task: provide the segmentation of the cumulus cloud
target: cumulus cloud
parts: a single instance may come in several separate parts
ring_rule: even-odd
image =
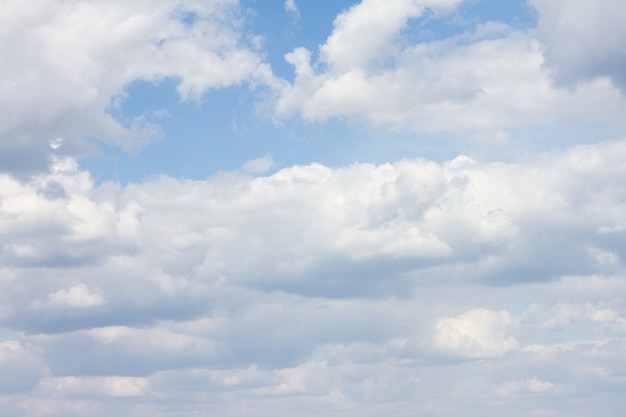
[[[286,168],[271,175],[253,178],[243,174],[221,174],[204,181],[177,180],[163,176],[141,184],[132,184],[122,189],[113,183],[96,187],[87,172],[79,170],[72,160],[58,160],[53,171],[24,184],[2,175],[0,221],[7,235],[1,256],[5,265],[56,268],[80,267],[95,268],[106,260],[108,267],[142,275],[144,267],[157,268],[154,283],[172,293],[186,287],[188,278],[213,281],[220,279],[241,284],[294,291],[339,291],[353,281],[347,271],[363,274],[359,287],[364,294],[381,290],[374,266],[389,264],[393,269],[386,291],[399,292],[404,273],[426,267],[449,268],[451,264],[475,263],[464,277],[498,283],[544,280],[575,272],[618,271],[625,253],[614,236],[598,233],[600,228],[624,223],[622,212],[609,196],[620,196],[623,158],[626,148],[623,141],[572,149],[555,159],[537,161],[535,165],[485,164],[462,157],[441,164],[420,159],[377,165],[359,163],[335,169],[316,164]],[[64,286],[37,290],[38,299],[70,300],[73,294],[91,294],[95,287],[108,302],[106,287],[112,285],[102,278],[102,282],[67,281]],[[54,183],[61,197],[54,198],[40,189]],[[159,265],[142,265],[140,261],[158,255]],[[610,263],[598,261],[598,252],[613,254]]]
[[[139,183],[98,182],[77,163],[89,136],[130,150],[160,136],[159,111],[124,120],[113,117],[131,82],[176,79],[180,99],[201,101],[206,89],[265,82],[277,92],[276,115],[281,118],[299,114],[309,121],[338,117],[394,129],[480,135],[505,142],[511,128],[544,126],[574,119],[581,123],[623,119],[624,99],[616,88],[624,85],[608,57],[619,48],[594,31],[604,18],[611,35],[622,33],[612,18],[579,2],[533,1],[540,15],[538,35],[491,22],[446,39],[419,43],[404,36],[411,20],[453,13],[462,1],[365,0],[341,13],[318,52],[299,47],[285,56],[297,73],[293,83],[274,79],[259,50],[244,40],[237,1],[34,1],[7,1],[0,23],[0,112],[0,263],[0,414],[19,417],[247,415],[310,416],[451,415],[455,416],[622,415],[625,389],[626,310],[624,299],[626,141],[612,141],[495,163],[463,155],[442,162],[421,158],[333,167],[315,163],[277,168],[270,154],[199,181],[156,175]],[[604,45],[593,63],[579,61],[589,44],[578,43],[580,50],[563,48],[570,27],[559,16],[573,18],[589,11],[591,18],[581,31]],[[296,1],[283,2],[288,13],[297,13]],[[573,88],[554,88],[554,80]]]
[[[574,322],[581,322],[588,321],[608,324],[621,321],[618,313],[614,308],[607,306],[594,306],[591,302],[587,302],[580,304],[561,302],[558,303],[548,310],[543,305],[534,304],[530,306],[523,316],[524,322],[533,323],[536,327],[555,328],[566,328]]]
[[[39,0],[33,4],[16,1],[5,2],[0,20],[0,53],[4,58],[0,64],[0,110],[4,116],[0,124],[0,167],[7,172],[29,172],[45,169],[51,152],[59,156],[86,154],[84,138],[93,137],[128,150],[142,145],[160,135],[158,124],[159,114],[146,114],[128,121],[113,117],[115,109],[126,97],[126,89],[134,80],[157,82],[166,78],[176,78],[178,92],[182,100],[200,100],[205,90],[238,84],[254,78],[257,71],[264,72],[260,58],[256,50],[243,41],[237,21],[237,2],[222,0],[204,2],[190,1],[104,1],[84,2]],[[46,146],[52,140],[53,150]]]
[[[421,13],[423,6],[417,2],[408,0],[389,2],[385,2],[373,0],[365,0],[337,16],[334,22],[334,31],[320,48],[320,53],[324,62],[331,67],[331,71],[342,73],[351,69],[362,67],[378,57],[384,59],[385,55],[392,45],[393,36],[405,23],[409,17],[413,17]]]
[[[435,331],[435,343],[437,347],[445,351],[465,357],[476,358],[495,356],[500,356],[514,350],[517,346],[516,338],[507,334],[515,325],[515,319],[506,311],[492,311],[484,309],[470,311],[458,316],[442,318],[437,321]]]
[[[68,289],[62,289],[48,295],[48,301],[45,303],[38,301],[33,302],[33,308],[58,307],[85,308],[100,306],[104,304],[105,300],[98,291],[89,289],[85,284],[83,283],[73,286]]]
[[[217,415],[227,415],[233,404],[248,403],[253,416],[270,405],[366,416],[371,404],[386,404],[387,410],[421,412],[463,415],[463,408],[486,409],[482,399],[506,400],[529,413],[542,405],[536,395],[575,395],[593,383],[595,391],[623,389],[621,358],[626,317],[623,301],[624,250],[618,225],[625,224],[623,179],[626,174],[626,141],[578,147],[520,162],[490,163],[462,156],[443,162],[415,159],[382,164],[355,163],[337,169],[318,164],[292,166],[262,176],[241,170],[217,174],[199,182],[162,176],[140,183],[99,185],[71,159],[56,159],[50,172],[22,181],[0,174],[0,226],[4,232],[0,256],[0,326],[10,330],[0,348],[0,369],[17,378],[1,387],[10,397],[0,405],[3,414],[31,416],[41,407],[60,415],[128,413],[141,397],[141,415],[164,415],[163,397],[179,403],[186,397],[190,413],[214,403]],[[429,403],[445,388],[456,393],[452,404]],[[586,412],[598,404],[589,402],[579,405]],[[125,397],[125,402],[107,402],[110,397]],[[604,411],[620,409],[604,403]]]
[[[428,7],[442,13],[458,7],[461,2],[369,1],[365,0],[340,14],[335,21],[333,31],[319,49],[319,61],[313,61],[311,51],[300,47],[285,55],[285,60],[294,66],[295,76],[293,83],[283,83],[278,87],[274,113],[278,119],[300,114],[305,120],[320,121],[335,118],[396,130],[405,129],[421,133],[470,134],[479,137],[492,137],[501,143],[511,133],[567,123],[592,124],[600,120],[623,128],[620,115],[626,108],[625,100],[607,79],[591,77],[589,81],[572,90],[554,88],[551,74],[546,68],[553,60],[533,32],[516,30],[502,23],[487,22],[458,35],[435,41],[424,41],[408,38],[402,32],[410,20],[423,18]],[[561,27],[546,17],[546,27]],[[579,57],[589,57],[583,51]]]

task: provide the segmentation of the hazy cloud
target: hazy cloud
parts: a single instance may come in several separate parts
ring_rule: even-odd
[[[243,171],[248,172],[252,174],[258,174],[265,173],[276,165],[271,155],[269,154],[263,157],[251,160],[246,162],[242,167]]]
[[[297,18],[301,17],[300,16],[297,4],[296,4],[295,0],[285,0],[284,7],[286,11],[292,14]]]

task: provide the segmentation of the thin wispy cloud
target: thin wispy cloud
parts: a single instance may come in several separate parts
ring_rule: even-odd
[[[286,11],[290,13],[297,18],[300,18],[300,15],[297,4],[296,5],[295,0],[285,0],[284,7]]]

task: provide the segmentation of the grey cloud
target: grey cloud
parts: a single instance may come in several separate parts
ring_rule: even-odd
[[[590,81],[600,77],[608,77],[623,93],[626,93],[626,53],[623,48],[623,40],[626,34],[623,22],[626,17],[626,8],[620,0],[604,0],[591,3],[583,0],[568,1],[558,0],[539,1],[531,0],[530,2],[537,10],[539,15],[538,33],[545,50],[546,64],[558,84],[574,87],[581,82]]]
[[[0,395],[6,395],[30,391],[36,388],[39,381],[46,373],[46,367],[42,359],[38,357],[36,352],[32,351],[28,346],[15,341],[0,341],[0,374],[3,376],[0,379]]]

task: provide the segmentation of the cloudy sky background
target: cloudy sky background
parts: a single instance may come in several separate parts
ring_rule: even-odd
[[[14,416],[252,416],[622,416],[626,386],[626,117],[626,7],[621,0],[356,0],[228,0],[4,0],[0,18],[0,414]]]

